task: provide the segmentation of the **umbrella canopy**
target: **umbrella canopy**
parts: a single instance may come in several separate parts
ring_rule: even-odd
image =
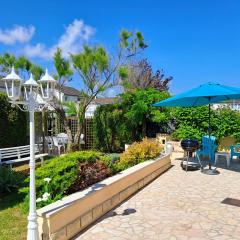
[[[189,107],[200,106],[224,101],[234,99],[240,99],[240,88],[231,87],[222,85],[218,83],[216,83],[208,82],[208,83],[200,85],[199,87],[193,89],[164,100],[156,103],[155,102],[154,106],[166,106],[172,107],[176,106]]]

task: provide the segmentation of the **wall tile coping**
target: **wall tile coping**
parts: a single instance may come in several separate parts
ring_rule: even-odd
[[[89,194],[93,194],[105,187],[110,185],[133,173],[134,172],[139,170],[161,159],[162,158],[168,156],[166,155],[161,154],[160,156],[153,160],[149,160],[136,165],[125,170],[115,175],[105,179],[104,180],[92,185],[86,189],[82,191],[77,192],[65,197],[60,200],[57,201],[42,208],[37,210],[37,215],[40,216],[48,218],[53,215],[55,214],[62,209],[68,206],[89,196]]]

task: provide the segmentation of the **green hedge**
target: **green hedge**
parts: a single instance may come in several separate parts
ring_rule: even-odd
[[[131,130],[127,120],[124,116],[123,112],[120,107],[116,104],[112,105],[105,105],[98,107],[94,115],[94,147],[100,151],[105,152],[120,152],[124,150],[124,143],[132,142]]]
[[[51,196],[49,200],[38,204],[39,206],[43,206],[56,201],[60,199],[65,196],[67,191],[77,179],[78,167],[78,163],[83,163],[87,162],[90,163],[94,163],[99,160],[100,161],[102,160],[106,165],[111,164],[108,157],[101,153],[93,151],[81,151],[67,154],[59,157],[56,157],[47,161],[44,165],[36,170],[36,190],[37,198],[41,197],[45,192],[49,192]],[[29,187],[25,187],[21,189],[20,188],[20,192],[26,195],[26,204],[28,201],[28,197]],[[45,186],[48,184],[43,180],[46,178],[51,178],[49,186]],[[28,185],[29,178],[25,181]]]
[[[170,110],[166,108],[159,109],[151,105],[154,103],[169,97],[169,92],[163,92],[150,88],[146,89],[138,89],[126,92],[120,95],[120,100],[117,104],[109,105],[105,105],[98,107],[94,115],[94,134],[95,148],[101,151],[108,152],[120,152],[124,150],[124,144],[130,144],[136,141],[141,141],[147,134],[147,125],[150,123],[155,123],[161,126],[162,131],[166,132],[168,129],[168,123],[170,120]]]
[[[208,134],[208,118],[209,120],[208,106],[201,106],[203,107],[181,108],[174,108],[172,113],[176,120],[176,129],[172,135],[174,139],[179,140],[186,138],[193,138],[201,140],[202,136]],[[224,109],[211,110],[211,134],[215,136],[218,139],[230,136],[235,137],[240,142],[240,114],[238,111],[234,111],[228,108],[222,108]]]
[[[24,181],[27,177],[27,175],[23,173],[14,171],[10,167],[0,166],[0,195],[3,194],[7,193],[14,192],[18,191],[19,187],[23,187],[24,183]]]
[[[79,191],[114,174],[138,163],[140,161],[135,161],[130,164],[123,162],[125,156],[126,160],[126,154],[106,154],[94,151],[80,151],[78,152],[70,153],[65,155],[47,160],[44,165],[36,169],[36,193],[37,199],[41,198],[37,205],[38,207],[42,207],[63,198],[63,197],[75,192]],[[137,144],[142,146],[138,150],[138,154],[142,155],[141,162],[153,158],[159,154],[161,150],[158,145],[149,141],[149,143],[145,141]],[[26,210],[28,208],[29,198],[29,176],[25,181],[21,181],[21,186],[25,186],[18,191],[25,198],[24,205]],[[44,199],[44,194],[45,196],[49,194],[48,199]]]
[[[9,102],[7,97],[6,94],[0,92],[0,148],[18,146],[27,144],[27,134],[28,130],[27,121],[27,114],[21,111],[17,108],[12,108],[10,103]]]

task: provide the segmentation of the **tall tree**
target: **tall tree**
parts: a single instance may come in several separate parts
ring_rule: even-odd
[[[43,71],[42,67],[32,62],[24,56],[19,56],[18,58],[11,54],[7,53],[0,55],[0,75],[4,75],[10,72],[11,67],[15,67],[16,70],[21,77],[22,78],[26,80],[30,75],[30,73],[32,73],[35,79],[38,80],[39,80],[44,71]]]
[[[4,53],[6,54],[0,55],[0,69],[1,75],[5,75],[4,74],[8,73],[10,68],[15,65],[16,61],[16,57],[13,55],[8,53]]]
[[[64,107],[64,102],[61,101],[62,87],[69,81],[70,81],[73,74],[73,72],[70,65],[70,61],[66,59],[63,58],[61,49],[58,48],[55,54],[54,55],[54,63],[57,73],[55,77],[56,77],[58,82],[57,87],[59,93],[58,97],[54,99],[53,106],[56,111],[58,114],[64,126],[64,128],[68,136],[68,138],[67,151],[71,151],[73,146],[73,141],[72,132],[68,122],[67,116]]]
[[[156,89],[160,91],[165,91],[169,90],[169,83],[170,83],[172,79],[171,75],[170,77],[165,77],[163,70],[158,70],[154,73],[151,66],[147,60],[143,59],[136,63],[137,64],[132,64],[128,65],[126,70],[127,72],[126,76],[121,82],[121,83],[127,92],[127,90],[137,89],[141,89],[152,88]]]
[[[39,80],[42,75],[44,72],[43,68],[40,66],[36,64],[31,63],[31,66],[29,70],[28,69],[28,73],[30,72],[32,73],[35,80]]]
[[[120,36],[119,44],[116,55],[112,56],[108,53],[104,47],[99,46],[95,47],[85,46],[82,52],[78,54],[70,54],[70,60],[63,58],[61,49],[58,48],[54,56],[54,63],[57,73],[56,78],[58,81],[57,87],[59,91],[59,97],[55,99],[52,105],[62,120],[69,139],[68,144],[68,151],[70,151],[74,148],[77,149],[80,144],[80,135],[84,130],[85,113],[89,105],[95,97],[104,92],[108,88],[117,84],[117,80],[120,76],[123,80],[127,75],[126,66],[128,61],[146,48],[147,46],[144,41],[143,35],[139,32],[130,32],[126,30],[122,30]],[[9,72],[11,66],[15,66],[19,72],[26,79],[30,72],[34,73],[34,78],[38,79],[43,71],[41,67],[34,64],[24,57],[22,56],[18,58],[10,54],[5,54],[0,57],[0,74]],[[80,101],[67,107],[61,100],[62,87],[72,79],[73,71],[71,68],[71,63],[80,77],[79,79],[83,86],[80,92]],[[66,114],[67,110],[66,107],[69,108],[74,109],[78,120],[77,125],[77,132],[74,137],[70,128]]]
[[[83,132],[85,120],[85,113],[89,105],[93,100],[97,96],[102,93],[107,89],[117,84],[117,79],[120,77],[125,78],[126,74],[125,67],[128,60],[129,59],[144,50],[147,46],[144,42],[143,35],[139,32],[130,32],[126,30],[123,30],[120,35],[119,46],[117,54],[111,57],[107,52],[105,48],[101,46],[92,47],[88,46],[85,46],[82,52],[78,54],[71,54],[71,58],[74,68],[78,74],[82,83],[83,87],[80,94],[80,101],[77,103],[75,108],[78,119],[77,131],[74,137],[73,142],[73,146],[77,148],[79,145],[80,140],[80,136]]]

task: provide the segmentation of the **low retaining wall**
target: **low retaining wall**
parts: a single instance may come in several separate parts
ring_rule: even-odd
[[[80,192],[75,193],[42,208],[37,211],[38,215],[39,233],[41,240],[54,240],[56,239],[63,240],[69,239],[81,231],[107,212],[123,201],[143,187],[166,170],[171,167],[170,155],[168,155],[152,160],[146,161],[128,169],[116,175],[99,182]]]

